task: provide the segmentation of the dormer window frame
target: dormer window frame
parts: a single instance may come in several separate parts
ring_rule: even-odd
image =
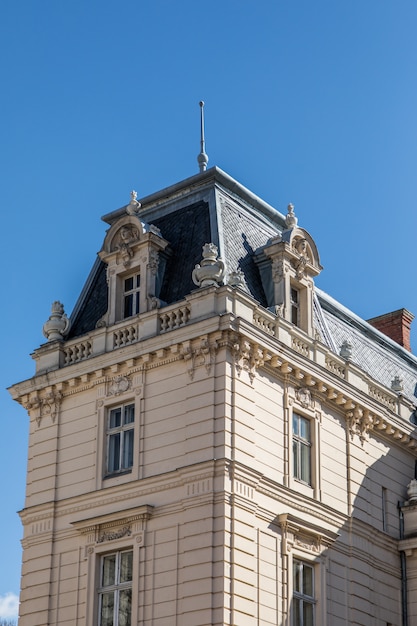
[[[141,273],[137,268],[135,271],[121,276],[122,288],[122,294],[120,299],[121,309],[121,319],[126,319],[138,315],[140,312],[141,280]],[[131,280],[133,285],[128,289],[126,283]]]
[[[107,233],[99,256],[107,266],[108,302],[108,310],[102,319],[105,324],[112,325],[150,310],[153,299],[159,297],[159,286],[162,281],[162,275],[158,270],[160,253],[167,249],[168,243],[156,228],[142,222],[137,216],[129,215],[124,215],[114,222]],[[132,277],[135,282],[127,294],[125,281]],[[127,315],[126,302],[126,296],[132,296],[132,307]],[[166,267],[163,261],[162,268]]]
[[[268,295],[268,306],[275,309],[279,315],[302,331],[311,336],[313,335],[313,305],[314,277],[318,275],[322,268],[320,264],[318,252],[314,240],[305,230],[296,226],[283,231],[282,235],[274,238],[258,255],[258,263],[262,269],[263,282],[271,281],[271,288],[266,284],[265,291]],[[269,275],[266,270],[269,263]]]

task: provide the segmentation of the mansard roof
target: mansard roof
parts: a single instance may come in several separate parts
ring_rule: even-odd
[[[239,269],[243,274],[243,288],[263,307],[270,307],[271,301],[264,275],[260,274],[259,261],[266,246],[272,241],[289,241],[292,235],[283,215],[217,167],[208,170],[141,199],[141,207],[137,217],[145,224],[155,226],[168,243],[168,258],[159,297],[163,303],[170,304],[180,300],[197,288],[191,279],[194,266],[201,262],[203,245],[210,242],[215,244],[226,267],[226,275]],[[383,385],[390,388],[394,377],[402,379],[404,395],[412,402],[416,402],[417,358],[319,289],[314,287],[314,325],[322,342],[338,356],[343,342],[348,341],[352,348],[350,360]],[[71,316],[72,325],[68,339],[93,331],[107,309],[106,266],[98,257]],[[102,217],[110,227],[126,214],[127,205]],[[318,257],[313,239],[303,231],[314,254]]]
[[[201,262],[203,245],[212,242],[218,247],[219,255],[225,263],[228,274],[239,269],[243,272],[245,288],[263,307],[268,304],[254,256],[255,250],[265,245],[269,239],[278,235],[286,228],[284,216],[217,167],[213,168],[141,199],[141,207],[138,216],[142,221],[158,228],[163,238],[169,242],[170,255],[164,275],[159,298],[167,304],[179,301],[196,288],[192,280],[192,272],[196,264]],[[69,338],[81,335],[94,329],[97,322],[107,310],[106,265],[98,260],[93,267],[91,274],[71,316],[72,324]],[[126,214],[126,205],[102,218],[111,227]]]
[[[417,402],[417,357],[338,302],[326,293],[315,287],[319,308],[315,311],[317,324],[322,340],[338,355],[343,342],[347,341],[351,344],[352,351],[350,360],[357,365],[373,378],[386,387],[391,389],[393,380],[398,377],[402,383],[403,388],[402,393],[412,402]]]

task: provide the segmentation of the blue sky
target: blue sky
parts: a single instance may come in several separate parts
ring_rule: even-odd
[[[315,238],[324,268],[316,284],[359,315],[368,318],[403,307],[417,314],[417,290],[415,284],[415,234],[417,230],[417,38],[417,4],[415,0],[260,0],[165,1],[159,0],[74,0],[66,3],[53,0],[3,0],[0,7],[1,103],[0,158],[4,261],[1,316],[0,413],[2,432],[0,452],[6,472],[2,483],[1,550],[3,566],[0,572],[0,617],[14,616],[15,608],[6,610],[19,590],[21,525],[16,512],[24,506],[28,421],[26,412],[11,400],[5,387],[34,375],[34,364],[29,355],[43,342],[42,327],[49,315],[52,301],[60,299],[70,314],[106,232],[101,216],[127,203],[131,189],[137,189],[139,198],[196,173],[199,148],[199,99],[206,100],[206,146],[210,166],[217,165],[283,213],[292,201],[300,224]],[[417,352],[417,330],[412,330],[412,347]]]

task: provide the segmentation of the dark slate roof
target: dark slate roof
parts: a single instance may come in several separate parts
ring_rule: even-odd
[[[254,261],[254,254],[257,249],[265,246],[270,238],[277,235],[278,229],[255,219],[251,214],[243,212],[240,207],[231,202],[225,202],[220,208],[221,219],[223,226],[223,243],[224,255],[229,272],[239,269],[243,272],[247,289],[250,293],[262,306],[267,307],[267,303],[258,268]]]
[[[210,241],[210,227],[209,208],[207,202],[200,202],[195,204],[188,205],[173,212],[154,220],[153,224],[159,228],[163,237],[169,242],[169,248],[172,253],[168,260],[159,297],[163,302],[170,303],[180,300],[197,287],[193,282],[191,275],[195,265],[201,261],[203,245]]]
[[[352,346],[352,352],[351,361],[358,366],[379,383],[389,388],[395,376],[399,376],[403,383],[403,394],[412,402],[417,402],[416,394],[417,376],[417,357],[336,301],[327,294],[315,287],[320,312],[315,312],[322,339],[331,349],[338,353],[343,342],[348,339]],[[329,334],[323,334],[322,329],[323,323]],[[321,322],[317,319],[321,316]]]
[[[106,265],[97,257],[96,261],[92,269],[79,299],[71,316],[71,326],[68,339],[82,335],[89,332],[95,328],[98,320],[106,313],[108,305],[108,292],[106,276]]]

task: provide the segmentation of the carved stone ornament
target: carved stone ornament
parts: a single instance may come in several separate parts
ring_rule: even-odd
[[[130,526],[126,526],[116,531],[104,532],[97,537],[97,543],[101,543],[118,539],[128,536],[131,536],[132,531]]]
[[[156,275],[158,270],[159,262],[159,255],[158,251],[154,250],[150,250],[149,253],[148,266],[151,271],[152,275]]]
[[[49,318],[43,326],[43,333],[48,341],[63,340],[64,336],[68,333],[70,326],[70,322],[65,313],[63,304],[56,300],[52,305],[51,314]]]
[[[116,250],[118,251],[121,258],[124,266],[127,267],[130,265],[131,260],[133,256],[133,252],[132,245],[139,240],[139,230],[132,225],[128,224],[121,227],[116,240]]]
[[[181,351],[181,353],[187,365],[187,370],[191,380],[194,378],[195,369],[200,366],[204,366],[208,375],[210,374],[213,363],[214,364],[218,346],[216,342],[210,343],[207,338],[202,338],[199,347],[193,348],[189,345],[184,345]]]
[[[228,285],[232,287],[245,288],[244,274],[241,270],[237,270],[230,273],[228,279]]]
[[[312,399],[310,390],[304,387],[303,388],[299,388],[296,392],[297,399],[303,408],[310,408],[312,403]]]
[[[251,383],[253,383],[257,369],[264,364],[264,356],[262,350],[256,345],[251,344],[248,340],[241,340],[243,341],[237,342],[233,345],[233,353],[238,375],[240,375],[243,369],[248,372]]]
[[[110,383],[108,389],[108,395],[116,396],[121,394],[127,391],[130,387],[131,382],[128,377],[124,376],[119,376],[114,378]]]
[[[371,415],[368,410],[363,410],[359,407],[356,407],[352,410],[347,412],[346,415],[348,425],[351,437],[352,440],[355,433],[358,435],[361,441],[362,445],[367,437],[369,432],[373,427],[373,420]]]
[[[196,265],[192,273],[192,279],[195,285],[200,287],[219,286],[224,278],[225,272],[225,265],[221,258],[218,258],[218,249],[216,245],[212,243],[206,243],[203,247],[203,259],[200,264]]]
[[[294,239],[292,246],[293,250],[298,257],[298,258],[293,261],[293,266],[296,271],[296,275],[298,279],[304,278],[307,264],[310,262],[310,258],[308,252],[307,240],[302,237],[298,237]]]
[[[35,418],[38,427],[40,426],[42,418],[49,415],[54,423],[59,412],[63,396],[60,391],[51,391],[41,398],[37,396],[29,399],[24,405],[25,409]]]

